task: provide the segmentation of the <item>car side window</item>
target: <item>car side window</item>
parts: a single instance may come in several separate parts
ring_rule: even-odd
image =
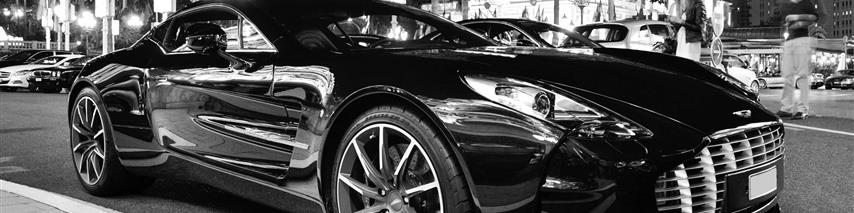
[[[641,26],[638,32],[634,35],[635,39],[640,39],[649,38],[650,36],[650,30],[647,24],[643,26]]]
[[[506,45],[517,46],[537,46],[535,42],[524,34],[518,30],[512,27],[502,24],[495,24],[491,26],[491,27],[487,37]]]
[[[491,37],[489,36],[490,28],[490,24],[482,23],[475,23],[473,24],[468,24],[464,25],[464,26],[473,30],[487,37]]]
[[[202,23],[208,23],[218,25],[226,34],[227,42],[227,46],[226,50],[242,50],[246,49],[257,50],[264,50],[273,49],[272,45],[268,42],[258,30],[247,20],[228,9],[224,8],[209,8],[201,11],[193,11],[188,14],[177,17],[170,22],[166,22],[155,31],[152,38],[156,39],[162,37],[162,45],[167,52],[175,53],[188,52],[193,52],[185,45],[186,33],[187,28],[195,24]],[[161,33],[161,27],[163,28]]]
[[[656,25],[649,25],[650,31],[653,35],[655,35],[663,37],[669,37],[670,35],[670,33],[666,25],[654,24]]]
[[[242,26],[242,31],[241,35],[242,39],[242,44],[241,49],[262,50],[270,50],[274,49],[271,44],[266,41],[261,33],[247,20],[243,19],[241,24]]]
[[[48,51],[46,52],[41,52],[34,55],[27,60],[28,61],[30,62],[33,61],[44,58],[50,56],[54,55],[53,52]]]

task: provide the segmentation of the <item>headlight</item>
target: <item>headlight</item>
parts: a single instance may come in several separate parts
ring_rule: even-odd
[[[542,88],[527,82],[509,78],[503,78],[491,77],[480,75],[467,75],[463,77],[467,83],[474,91],[488,99],[531,116],[546,120],[560,121],[563,120],[593,120],[605,117],[605,114],[564,96]]]
[[[12,76],[28,76],[33,74],[35,72],[33,71],[18,71],[20,72],[15,72],[10,75]]]
[[[844,79],[840,82],[843,84],[850,84],[854,83],[854,78],[847,78],[845,79]]]
[[[566,121],[576,121],[576,125],[569,127],[585,133],[583,137],[594,138],[607,136],[616,136],[614,132],[619,132],[617,136],[652,136],[651,132],[645,128],[626,119],[611,115],[604,110],[594,109],[591,104],[585,104],[585,100],[578,98],[574,99],[528,82],[516,79],[472,74],[463,77],[468,86],[477,93],[492,101],[525,114],[544,120],[557,122]]]

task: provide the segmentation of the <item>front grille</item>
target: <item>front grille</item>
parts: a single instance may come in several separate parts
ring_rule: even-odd
[[[728,173],[744,170],[773,159],[783,154],[783,134],[782,125],[774,124],[734,133],[724,137],[713,140],[709,146],[703,149],[696,157],[681,164],[672,170],[664,173],[656,183],[655,193],[659,212],[721,212],[725,198],[725,178]]]
[[[0,72],[0,78],[7,78],[11,75],[10,74],[9,72]]]

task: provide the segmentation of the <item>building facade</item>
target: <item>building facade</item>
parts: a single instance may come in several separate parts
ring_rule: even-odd
[[[827,32],[829,37],[836,38],[840,38],[844,36],[854,36],[854,0],[827,0],[828,2],[832,1],[832,4],[826,6],[828,11],[831,15],[832,20],[829,24],[833,26],[825,28]]]

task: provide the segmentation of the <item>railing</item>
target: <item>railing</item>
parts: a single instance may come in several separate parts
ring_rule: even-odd
[[[0,40],[0,52],[6,52],[18,50],[33,49],[46,49],[45,41],[20,41]],[[55,42],[51,42],[51,49],[56,49],[58,44]]]

